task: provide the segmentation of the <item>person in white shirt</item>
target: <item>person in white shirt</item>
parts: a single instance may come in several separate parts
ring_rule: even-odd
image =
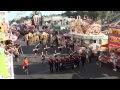
[[[39,46],[38,48],[39,44],[35,46],[35,49],[33,49],[35,56],[35,58],[38,54]]]
[[[45,61],[45,56],[43,52],[42,51],[41,58],[43,64]]]
[[[51,48],[46,45],[44,49],[45,49],[46,55],[48,55],[48,48]]]
[[[110,60],[113,64],[113,71],[117,71],[116,67],[117,57],[117,56],[114,52],[113,50],[110,57],[111,60]]]

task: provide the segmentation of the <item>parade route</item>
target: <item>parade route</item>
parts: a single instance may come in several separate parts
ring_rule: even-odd
[[[30,64],[29,69],[29,75],[26,75],[23,71],[22,66],[20,61],[19,64],[15,62],[14,61],[14,66],[17,66],[14,69],[15,75],[15,79],[118,79],[120,78],[120,74],[119,70],[116,72],[113,71],[111,66],[108,66],[104,64],[103,63],[102,68],[98,68],[95,63],[86,63],[85,67],[83,67],[80,65],[81,66],[77,69],[70,69],[59,72],[50,73],[49,68],[48,62],[46,60],[45,64],[41,64],[39,59],[37,58],[33,58],[29,59]]]
[[[51,51],[53,50],[50,51],[51,55],[47,55],[46,59],[44,64],[41,63],[40,55],[39,54],[36,58],[35,56],[32,51],[32,50],[34,47],[34,45],[28,47],[23,45],[24,51],[22,52],[26,51],[24,55],[20,57],[20,62],[18,62],[14,61],[14,67],[15,79],[118,79],[120,78],[120,74],[119,70],[116,72],[115,73],[112,69],[112,66],[110,65],[104,64],[103,62],[102,67],[102,68],[97,67],[95,60],[96,61],[95,57],[92,63],[87,63],[86,62],[85,67],[82,67],[81,63],[80,66],[80,67],[76,69],[67,69],[63,71],[55,72],[55,68],[54,70],[54,73],[52,73],[49,71],[49,67],[48,60],[49,56],[53,55],[54,51],[55,50]],[[22,68],[22,61],[25,55],[26,57],[27,55],[29,62],[29,75],[25,74]],[[64,54],[62,53],[63,55],[67,55],[65,53],[66,49],[63,49]],[[54,49],[57,49],[57,47],[54,47]],[[29,48],[29,49],[31,50],[30,51],[27,49]],[[41,51],[43,50],[41,47]],[[29,47],[33,47],[31,48],[30,48]]]

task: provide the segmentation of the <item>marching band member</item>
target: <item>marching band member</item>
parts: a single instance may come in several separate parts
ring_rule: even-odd
[[[35,56],[36,57],[38,53],[39,47],[38,48],[39,44],[35,46],[35,49],[33,49]]]
[[[53,72],[53,67],[54,63],[52,58],[50,56],[48,63],[49,61],[50,71],[51,72]]]
[[[44,63],[45,59],[45,56],[43,52],[42,51],[41,59],[42,57],[41,61],[42,59],[42,63]]]
[[[46,56],[48,53],[48,48],[49,48],[51,47],[47,47],[47,44],[45,48],[44,48],[46,52]]]
[[[59,67],[58,59],[59,58],[55,57],[55,67],[56,73],[58,71]]]

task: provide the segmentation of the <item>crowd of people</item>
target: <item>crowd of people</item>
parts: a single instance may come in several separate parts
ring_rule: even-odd
[[[16,44],[10,40],[6,40],[8,41],[2,42],[0,43],[2,47],[3,45],[4,47],[6,56],[7,55],[13,55],[13,56],[15,60],[15,61],[19,61],[19,56],[24,54],[23,53],[23,52],[20,44]]]

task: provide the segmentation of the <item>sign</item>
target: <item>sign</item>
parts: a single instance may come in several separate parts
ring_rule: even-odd
[[[7,65],[4,51],[4,48],[0,47],[0,79],[7,78],[9,75],[7,69]]]
[[[6,63],[7,67],[8,77],[4,78],[1,76],[0,79],[14,79],[14,75],[13,62],[13,56],[11,55],[12,56],[8,56],[10,55],[6,56]]]
[[[14,79],[14,73],[13,69],[14,71],[13,66],[13,57],[11,54],[11,56],[9,55],[5,55],[4,50],[5,49],[0,47],[0,79]]]
[[[8,73],[9,75],[7,79],[14,79],[14,74],[13,61],[13,56],[12,55],[10,56],[6,56],[7,67]]]
[[[7,70],[8,76],[4,78],[1,74],[0,76],[0,79],[14,79],[14,74],[13,61],[13,56],[6,56],[6,60]]]

